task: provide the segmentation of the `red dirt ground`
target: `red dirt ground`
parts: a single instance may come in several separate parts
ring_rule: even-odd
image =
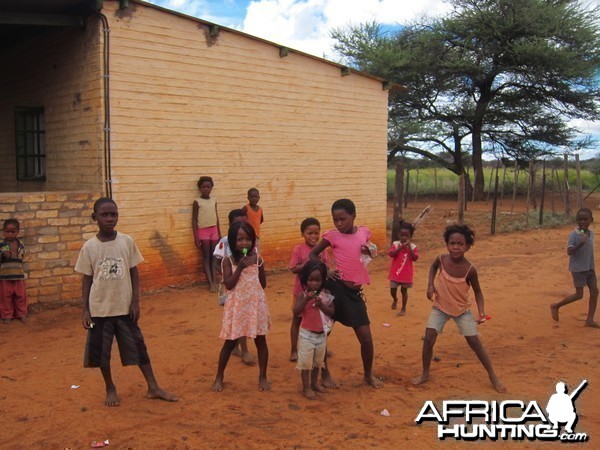
[[[414,240],[421,248],[421,258],[416,264],[415,287],[410,291],[408,314],[400,318],[390,308],[386,258],[376,258],[370,267],[373,282],[366,290],[375,346],[375,372],[386,384],[380,391],[363,385],[359,347],[351,329],[336,324],[330,339],[330,369],[341,386],[312,401],[302,398],[300,376],[288,358],[292,274],[286,273],[269,274],[267,292],[274,327],[268,336],[270,392],[257,392],[258,368],[246,366],[233,356],[227,369],[224,391],[216,394],[210,390],[222,341],[218,337],[221,313],[214,294],[209,294],[203,285],[185,289],[172,289],[143,297],[141,323],[160,385],[180,396],[178,404],[144,399],[145,383],[136,367],[121,367],[116,360],[112,370],[121,398],[121,407],[106,408],[100,371],[81,368],[85,333],[80,324],[80,307],[64,307],[30,314],[28,324],[0,325],[0,386],[1,448],[20,448],[87,449],[93,440],[110,439],[110,448],[380,448],[424,448],[465,445],[437,439],[434,424],[415,425],[415,418],[426,400],[535,400],[544,408],[559,379],[565,381],[571,390],[584,378],[590,383],[575,402],[579,418],[575,431],[587,433],[592,443],[600,439],[599,388],[600,330],[583,327],[588,298],[562,309],[559,323],[551,320],[548,305],[573,292],[565,251],[566,237],[572,225],[555,229],[489,236],[489,204],[480,203],[466,213],[466,222],[474,225],[479,238],[467,257],[477,266],[490,320],[478,329],[498,374],[509,390],[505,395],[494,392],[479,362],[451,322],[436,344],[431,381],[421,386],[411,386],[410,378],[420,373],[421,340],[431,303],[425,297],[428,268],[435,257],[445,250],[441,235],[445,224],[455,220],[455,202],[433,202],[434,211],[417,230]],[[426,203],[410,204],[404,216],[414,218]],[[516,441],[486,442],[484,447],[513,447]],[[555,444],[537,441],[520,443],[522,448],[537,448]],[[586,202],[596,212],[599,197]],[[322,220],[326,229],[332,225],[327,217]],[[359,213],[358,224],[369,224]],[[388,418],[380,414],[384,408],[391,412]],[[501,212],[511,208],[506,200]]]

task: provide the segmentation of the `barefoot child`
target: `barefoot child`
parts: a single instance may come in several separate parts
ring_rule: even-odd
[[[502,384],[494,372],[491,362],[477,334],[476,323],[483,323],[486,319],[483,294],[479,284],[478,275],[476,269],[464,256],[474,243],[475,237],[473,232],[467,225],[450,225],[445,229],[444,238],[448,250],[448,254],[437,256],[430,269],[427,296],[429,300],[433,300],[433,307],[426,328],[422,352],[423,373],[410,381],[416,385],[426,382],[429,378],[429,373],[433,350],[437,337],[442,331],[446,322],[452,318],[457,325],[461,334],[465,337],[470,348],[474,351],[486,370],[494,388],[499,392],[506,392],[506,388]],[[471,302],[468,292],[470,287],[473,290],[479,313],[479,320],[475,322],[469,309]],[[436,285],[434,281],[439,270],[439,274]]]
[[[196,247],[200,249],[203,267],[208,284],[210,292],[217,292],[215,269],[213,254],[216,246],[221,237],[219,221],[217,211],[217,203],[215,199],[210,197],[214,184],[213,179],[208,176],[201,176],[197,183],[201,196],[193,201],[192,222],[192,227]]]
[[[231,226],[228,233],[228,239],[232,255],[223,261],[223,281],[228,291],[224,307],[220,337],[225,340],[220,352],[216,377],[211,390],[218,392],[223,390],[224,371],[232,352],[236,345],[239,338],[245,336],[254,338],[258,354],[259,372],[259,391],[266,391],[271,388],[267,380],[268,349],[266,335],[271,326],[271,322],[265,293],[266,281],[264,262],[257,254],[255,248],[256,237],[253,228],[248,223],[238,222]]]
[[[310,217],[303,220],[300,226],[301,235],[304,239],[304,243],[296,245],[292,252],[290,263],[290,271],[296,275],[294,281],[292,310],[298,296],[303,290],[300,279],[300,272],[309,259],[310,252],[320,240],[320,222],[315,217]],[[301,317],[298,315],[294,315],[291,322],[290,331],[291,346],[290,361],[297,361],[297,346]],[[320,256],[321,261],[327,264],[329,263],[328,252],[323,252]]]
[[[1,257],[0,260],[0,316],[3,323],[8,324],[14,318],[18,319],[22,322],[26,322],[27,310],[27,300],[25,280],[25,274],[23,266],[24,246],[22,242],[17,238],[20,230],[20,222],[16,219],[5,219],[3,230],[4,234],[4,239],[0,244]]]
[[[310,400],[316,399],[315,391],[321,393],[326,390],[318,384],[319,371],[324,365],[327,343],[327,335],[329,330],[325,328],[322,313],[331,318],[334,314],[334,308],[331,302],[332,298],[324,288],[325,281],[327,277],[327,267],[323,262],[311,260],[304,265],[300,273],[301,284],[303,291],[298,294],[294,307],[294,315],[301,317],[298,344],[298,358],[297,369],[301,371],[301,376],[303,387],[303,395]]]
[[[362,284],[369,284],[371,280],[365,264],[361,260],[361,255],[372,256],[369,244],[371,233],[367,227],[353,225],[356,218],[356,207],[350,199],[339,199],[334,202],[331,208],[333,222],[336,229],[326,232],[321,240],[313,249],[309,255],[312,260],[318,260],[318,255],[328,247],[332,248],[333,255],[336,262],[337,270],[331,273],[326,283],[326,287],[334,297],[335,314],[334,319],[346,326],[352,327],[360,343],[365,382],[375,388],[383,387],[383,383],[373,375],[372,370],[374,350],[368,314],[362,290]]]
[[[592,211],[588,208],[581,208],[576,215],[576,221],[579,227],[568,235],[567,253],[569,256],[569,269],[571,273],[576,291],[575,293],[566,297],[561,301],[550,306],[552,318],[557,322],[559,319],[559,309],[564,306],[583,298],[584,291],[584,287],[587,286],[590,294],[588,310],[585,326],[597,328],[600,328],[600,324],[594,321],[595,312],[597,307],[598,293],[597,278],[595,273],[594,254],[594,233],[588,228],[593,221]]]
[[[216,247],[213,254],[216,261],[216,270],[218,277],[222,279],[222,262],[224,258],[231,256],[231,250],[228,241],[228,237],[224,236],[219,242]],[[248,349],[247,342],[247,337],[239,337],[238,344],[232,353],[237,356],[240,356],[244,364],[251,366],[257,364]],[[229,212],[228,218],[230,227],[233,223],[242,222],[247,222],[247,217],[245,213],[242,209],[234,209]],[[226,291],[222,281],[219,284],[219,301],[222,306],[226,299]]]
[[[401,220],[399,221],[397,231],[397,241],[394,241],[388,253],[389,256],[393,258],[390,266],[390,270],[388,278],[390,281],[390,293],[393,300],[391,308],[396,310],[398,301],[397,294],[398,287],[401,287],[402,304],[401,309],[398,315],[402,316],[406,314],[406,309],[408,297],[408,289],[412,288],[414,275],[413,262],[417,260],[419,256],[419,252],[417,247],[412,241],[415,228],[411,223]]]
[[[139,297],[139,279],[137,265],[144,260],[131,236],[115,231],[118,220],[118,211],[116,203],[111,198],[100,198],[95,202],[92,219],[98,223],[99,231],[94,237],[84,243],[76,263],[75,270],[83,274],[82,292],[83,304],[83,327],[88,330],[83,367],[100,367],[106,388],[105,406],[118,406],[120,402],[112,377],[110,364],[112,343],[116,336],[122,365],[138,365],[147,383],[147,398],[169,401],[177,401],[176,396],[160,388],[154,376],[147,350],[138,322],[140,316]]]

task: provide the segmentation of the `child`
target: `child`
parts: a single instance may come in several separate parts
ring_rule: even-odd
[[[254,338],[258,354],[259,370],[259,391],[271,390],[267,378],[268,351],[266,335],[271,325],[266,296],[264,290],[266,286],[266,277],[263,261],[256,252],[255,247],[256,237],[253,229],[248,223],[238,222],[231,226],[228,233],[228,239],[232,253],[230,257],[223,260],[223,280],[228,292],[224,308],[220,338],[225,340],[219,356],[217,373],[212,387],[213,391],[220,392],[223,388],[224,371],[233,350],[239,338],[245,336]]]
[[[334,258],[338,269],[329,275],[332,279],[327,280],[326,287],[334,297],[335,320],[346,326],[352,327],[360,343],[365,382],[375,388],[383,387],[383,383],[372,374],[372,367],[374,350],[368,315],[362,290],[362,284],[369,284],[371,280],[366,267],[361,261],[361,255],[371,256],[371,250],[368,244],[371,234],[367,227],[355,226],[356,210],[354,203],[348,199],[335,200],[331,208],[333,221],[336,228],[325,233],[322,240],[314,247],[310,254],[310,259],[318,260],[318,255],[328,247],[332,248]]]
[[[254,188],[248,189],[247,198],[249,203],[243,206],[243,210],[246,214],[248,218],[248,222],[253,228],[255,232],[256,236],[256,247],[259,248],[260,236],[260,231],[261,225],[264,221],[263,208],[257,204],[260,199],[259,189]]]
[[[229,245],[227,235],[220,240],[215,249],[213,255],[216,261],[216,271],[218,275],[222,279],[222,260],[232,255]],[[237,356],[241,356],[242,361],[247,365],[251,366],[255,365],[255,361],[248,349],[247,343],[247,339],[245,336],[239,338],[237,346],[232,353]],[[234,209],[229,212],[228,218],[230,227],[234,223],[247,221],[247,217],[242,209]],[[219,301],[221,305],[224,305],[226,298],[226,291],[222,281],[219,283]]]
[[[196,247],[200,249],[202,258],[204,271],[209,285],[210,292],[217,292],[213,253],[218,242],[221,237],[219,221],[217,211],[217,201],[209,196],[214,186],[213,178],[206,176],[201,176],[197,184],[201,194],[202,195],[193,202],[192,225]]]
[[[290,269],[292,273],[296,274],[294,282],[292,310],[293,309],[298,295],[303,292],[300,277],[300,272],[308,260],[310,252],[318,242],[320,238],[320,223],[316,218],[310,217],[303,220],[300,226],[301,235],[304,239],[304,243],[296,245],[293,250],[290,262]],[[291,348],[290,361],[297,361],[297,348],[298,336],[301,318],[299,315],[294,315],[291,324],[290,328]],[[323,252],[319,257],[325,264],[329,264],[328,252]]]
[[[468,344],[475,353],[486,370],[494,388],[502,394],[506,389],[495,374],[490,360],[477,334],[476,323],[483,323],[486,319],[483,294],[479,284],[478,275],[476,269],[464,256],[474,243],[475,237],[473,232],[467,225],[450,225],[445,229],[444,238],[449,254],[437,256],[430,269],[427,296],[429,300],[433,300],[433,306],[426,328],[422,352],[423,373],[410,381],[417,386],[429,380],[429,370],[437,335],[441,333],[446,322],[452,318],[457,325],[461,334],[465,337]],[[479,320],[475,322],[469,309],[471,302],[468,295],[469,287],[473,290],[479,313]],[[435,286],[433,281],[439,269],[440,274]]]
[[[397,230],[397,236],[398,240],[393,242],[388,254],[392,259],[388,278],[390,281],[390,293],[393,300],[391,307],[393,309],[397,309],[397,290],[400,285],[402,298],[402,306],[398,315],[403,317],[406,313],[406,309],[408,297],[408,289],[413,287],[413,262],[418,260],[419,253],[416,245],[411,242],[415,228],[411,223],[400,220]]]
[[[88,330],[83,367],[100,367],[106,388],[105,405],[111,407],[120,405],[120,401],[112,377],[110,364],[112,343],[116,336],[122,365],[139,365],[148,387],[146,398],[177,402],[176,396],[160,388],[154,376],[147,350],[138,322],[140,316],[139,297],[139,278],[137,265],[144,260],[131,236],[115,231],[118,220],[118,211],[116,203],[111,198],[100,198],[95,202],[92,219],[98,223],[99,231],[94,237],[84,243],[76,263],[75,270],[83,274],[82,290],[83,306],[83,327]]]
[[[331,296],[323,289],[327,275],[327,267],[322,261],[308,261],[303,267],[300,274],[301,284],[303,291],[298,294],[294,307],[294,316],[301,316],[301,322],[298,343],[298,359],[297,367],[301,372],[301,376],[303,387],[303,395],[308,399],[312,400],[316,398],[315,391],[321,393],[326,391],[318,384],[319,369],[324,367],[327,335],[329,330],[325,329],[321,314],[323,313],[330,317],[334,315],[335,310],[331,300]]]
[[[20,230],[20,222],[16,219],[7,219],[4,223],[4,239],[0,244],[1,253],[0,272],[0,316],[4,324],[9,324],[14,317],[25,323],[27,314],[27,300],[24,271],[23,267],[24,245],[17,237]]]
[[[594,233],[588,228],[593,221],[592,211],[588,208],[581,208],[576,215],[576,221],[579,227],[570,233],[568,238],[567,253],[569,256],[569,269],[571,273],[576,291],[575,293],[566,297],[560,302],[550,305],[551,313],[552,317],[555,321],[559,321],[559,309],[566,305],[583,298],[584,286],[588,287],[590,294],[588,310],[585,326],[597,328],[600,328],[600,324],[594,321],[598,297],[597,277],[595,273],[594,254]]]

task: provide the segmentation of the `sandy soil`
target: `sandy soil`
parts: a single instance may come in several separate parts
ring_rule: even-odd
[[[330,339],[330,369],[341,386],[310,402],[300,395],[300,376],[288,360],[291,274],[281,273],[269,275],[267,292],[274,327],[267,338],[270,350],[269,375],[273,391],[262,393],[257,390],[258,367],[248,367],[233,356],[228,367],[224,392],[210,392],[221,343],[218,337],[221,313],[214,294],[208,294],[204,286],[170,290],[142,297],[142,326],[160,385],[180,396],[178,404],[145,399],[145,385],[138,368],[114,365],[114,376],[121,398],[121,407],[106,408],[100,371],[82,368],[82,354],[85,337],[78,306],[32,313],[28,324],[0,325],[0,448],[88,448],[93,440],[110,439],[110,448],[395,448],[407,446],[418,448],[465,445],[450,441],[438,441],[434,424],[415,425],[415,418],[426,400],[535,400],[544,407],[558,380],[564,380],[572,390],[583,378],[590,382],[575,403],[580,418],[575,431],[588,433],[592,442],[600,438],[599,389],[600,330],[583,327],[588,299],[561,309],[560,322],[551,320],[548,305],[573,291],[564,248],[571,225],[556,229],[489,236],[489,204],[482,203],[466,214],[467,222],[474,224],[479,238],[468,256],[478,268],[490,321],[479,327],[481,338],[508,393],[499,395],[492,389],[485,372],[451,322],[436,344],[431,381],[419,387],[411,386],[410,378],[420,373],[421,340],[430,307],[425,295],[428,268],[435,256],[444,251],[441,235],[445,223],[453,221],[454,202],[433,202],[434,210],[414,236],[422,255],[416,266],[415,288],[410,291],[408,314],[399,318],[390,308],[386,258],[375,259],[370,268],[374,281],[366,290],[375,344],[375,372],[386,384],[380,391],[363,385],[359,348],[352,330],[337,324]],[[414,217],[426,203],[415,203],[406,210],[406,217]],[[521,443],[524,448],[539,448],[557,444],[536,441]],[[514,447],[515,442],[488,442],[484,447]],[[587,201],[595,211],[600,198]],[[390,417],[381,416],[382,409],[388,409]]]

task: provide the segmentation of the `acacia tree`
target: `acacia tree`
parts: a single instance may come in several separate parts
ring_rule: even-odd
[[[408,93],[391,93],[390,98],[390,154],[399,151],[411,151],[431,158],[435,150],[444,148],[454,157],[450,169],[458,173],[465,170],[461,159],[464,138],[470,136],[470,149],[475,176],[474,184],[475,198],[482,198],[484,188],[482,157],[484,151],[499,149],[502,153],[529,154],[555,152],[559,146],[573,146],[576,130],[568,125],[568,120],[576,118],[594,120],[600,119],[598,78],[600,70],[600,35],[599,26],[600,8],[586,9],[576,0],[451,0],[453,11],[446,19],[423,20],[391,35],[384,35],[376,23],[367,24],[347,30],[334,30],[331,35],[336,39],[335,50],[347,58],[350,64],[409,87]]]

